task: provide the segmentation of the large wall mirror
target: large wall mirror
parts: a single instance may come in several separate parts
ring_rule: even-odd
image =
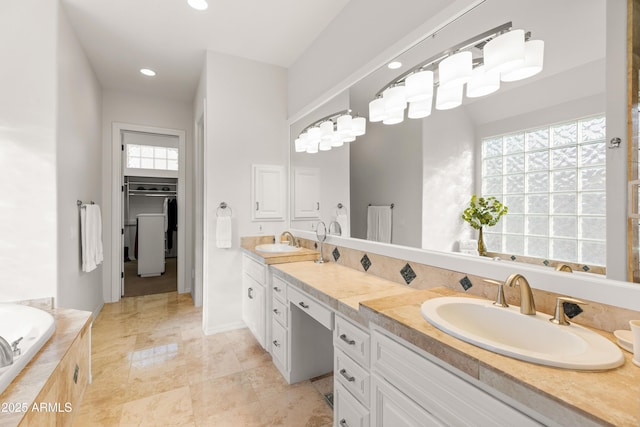
[[[339,215],[348,215],[349,223],[342,235],[366,240],[370,206],[392,206],[391,244],[448,252],[460,250],[460,242],[477,238],[476,231],[460,218],[473,194],[494,195],[508,206],[510,212],[484,235],[488,251],[531,262],[567,261],[584,270],[604,273],[606,196],[605,181],[605,140],[606,0],[579,0],[520,2],[505,0],[487,0],[397,57],[400,68],[381,67],[320,108],[291,126],[292,229],[311,230],[319,219],[330,223]],[[294,151],[294,140],[307,125],[334,112],[349,108],[353,115],[369,116],[369,103],[381,89],[395,78],[416,65],[480,34],[509,22],[515,27],[531,33],[531,39],[544,40],[544,69],[538,74],[522,81],[504,82],[496,92],[480,98],[463,97],[462,106],[447,110],[434,109],[428,117],[417,119],[404,118],[402,123],[391,125],[367,122],[366,134],[343,146],[313,154]]]

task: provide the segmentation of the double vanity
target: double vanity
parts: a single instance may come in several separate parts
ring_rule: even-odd
[[[472,299],[455,290],[443,287],[419,290],[332,262],[315,263],[319,253],[306,248],[267,252],[256,250],[256,243],[247,238],[243,243],[244,318],[256,338],[272,356],[273,362],[288,382],[293,383],[333,372],[334,376],[334,423],[335,427],[454,425],[595,425],[636,426],[640,421],[640,370],[631,363],[631,353],[621,352],[613,343],[613,335],[571,324],[568,328],[548,322],[549,315],[539,313],[545,323],[541,330],[544,335],[548,328],[559,328],[556,343],[531,332],[518,307],[502,308],[493,306],[491,301]],[[522,342],[549,344],[541,353],[551,358],[550,362],[534,360],[535,364],[517,355],[506,353],[498,354],[496,349],[474,341],[472,325],[479,319],[487,319],[485,326],[474,330],[483,340],[508,337],[497,345],[526,347]],[[484,313],[474,321],[472,310],[486,310],[513,317],[496,319]],[[466,327],[458,310],[470,310]],[[569,361],[557,362],[558,354],[570,354]],[[574,336],[574,332],[588,337],[584,342]],[[493,334],[481,334],[486,328],[493,329]],[[528,330],[512,332],[515,326]]]

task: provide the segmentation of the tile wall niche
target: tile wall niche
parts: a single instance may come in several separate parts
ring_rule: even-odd
[[[460,271],[453,271],[390,257],[325,243],[324,250],[325,261],[332,262],[360,271],[365,271],[362,262],[364,255],[369,261],[366,273],[371,274],[416,289],[428,289],[438,287],[445,287],[491,300],[495,299],[497,289],[495,285],[485,283],[482,277],[466,274]],[[575,323],[609,332],[620,329],[629,329],[629,320],[640,319],[640,312],[586,300],[588,304],[581,306],[583,312],[572,319]],[[533,289],[534,298],[538,312],[553,314],[557,297],[564,295]],[[505,293],[509,304],[520,306],[520,291],[516,288],[506,288]],[[301,246],[311,249],[316,249],[317,242],[302,238],[298,240]],[[413,273],[407,274],[407,263]],[[408,285],[407,277],[412,277]]]

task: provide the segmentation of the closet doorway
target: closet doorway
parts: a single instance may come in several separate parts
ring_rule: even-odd
[[[114,164],[114,186],[112,212],[115,226],[112,231],[113,280],[111,289],[112,301],[117,301],[122,297],[136,296],[176,291],[186,293],[184,275],[186,258],[185,213],[185,174],[184,165],[185,131],[114,123],[113,128],[114,141],[117,145],[117,155],[114,147]]]

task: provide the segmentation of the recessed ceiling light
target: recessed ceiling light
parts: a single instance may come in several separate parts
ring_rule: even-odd
[[[402,65],[402,63],[398,61],[393,61],[388,64],[388,68],[391,69],[397,69],[401,67]]]
[[[146,76],[152,77],[156,75],[156,72],[150,69],[145,68],[141,68],[143,69],[140,69],[140,73]]]
[[[205,10],[208,8],[208,4],[206,0],[187,0],[188,4],[193,8],[200,11]]]

